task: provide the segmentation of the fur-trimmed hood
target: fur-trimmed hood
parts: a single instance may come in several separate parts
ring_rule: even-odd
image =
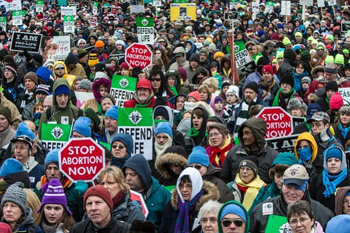
[[[218,190],[216,186],[212,183],[207,181],[203,181],[203,185],[202,190],[203,188],[204,193],[196,204],[195,210],[199,211],[198,210],[203,206],[203,204],[210,200],[219,200],[220,195]],[[171,202],[172,207],[176,210],[178,210],[178,202],[179,196],[177,190],[178,189],[174,189],[172,193]]]
[[[108,89],[108,94],[110,91],[111,85],[111,81],[109,79],[103,78],[101,78],[95,81],[94,82],[92,86],[92,91],[95,98],[98,103],[101,103],[102,95],[100,94],[99,87],[102,85],[107,87]]]
[[[319,77],[316,77],[316,73],[320,71],[323,71],[324,73],[324,67],[322,66],[317,66],[313,68],[311,72],[311,74],[314,79],[317,78]]]
[[[155,163],[155,167],[163,178],[165,179],[169,179],[173,178],[174,174],[170,169],[169,164],[171,163],[179,165],[183,168],[183,171],[187,166],[187,159],[181,155],[176,153],[166,153],[161,156],[157,158]]]

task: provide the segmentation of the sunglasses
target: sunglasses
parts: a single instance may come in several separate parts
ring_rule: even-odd
[[[190,166],[187,167],[191,167],[196,169],[199,170],[203,167],[200,165],[194,165]]]
[[[59,70],[62,69],[63,70],[65,68],[55,68],[55,70]]]
[[[118,145],[112,145],[113,150],[114,149],[118,148],[121,149],[125,148],[126,147],[120,144]]]
[[[160,82],[162,80],[160,79],[151,79],[152,83],[154,81]]]
[[[235,220],[226,219],[222,221],[222,225],[225,227],[229,227],[233,222],[235,225],[235,226],[240,227],[242,227],[244,222],[245,221],[237,219]]]

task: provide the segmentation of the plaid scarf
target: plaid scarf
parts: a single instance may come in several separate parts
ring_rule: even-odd
[[[187,233],[191,232],[190,225],[190,211],[192,211],[195,207],[196,203],[198,202],[200,198],[204,193],[203,188],[193,199],[187,202],[182,203],[182,202],[179,196],[178,199],[178,207],[180,212],[179,213],[176,221],[175,232],[176,233]]]

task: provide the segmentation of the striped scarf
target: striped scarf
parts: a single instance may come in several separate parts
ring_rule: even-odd
[[[234,130],[234,137],[235,145],[239,145],[240,143],[238,136],[238,132],[240,128],[240,126],[249,118],[249,114],[248,112],[249,108],[250,104],[249,106],[244,100],[242,103],[241,110],[238,115],[237,118]]]

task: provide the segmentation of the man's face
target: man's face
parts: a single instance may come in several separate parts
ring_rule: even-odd
[[[317,52],[318,56],[322,56],[324,54],[324,50],[322,49],[318,49]]]
[[[67,66],[71,69],[73,69],[77,66],[74,64],[70,64]]]
[[[67,94],[59,94],[57,95],[56,96],[56,101],[60,108],[65,108],[67,106],[69,98],[69,95]]]
[[[327,90],[326,95],[329,101],[331,98],[335,93],[335,91],[333,90]]]
[[[43,93],[37,93],[36,96],[36,100],[39,102],[44,102],[45,98],[47,95]]]
[[[55,71],[56,76],[61,77],[65,74],[65,70],[64,67],[55,67],[54,73]]]
[[[24,82],[26,90],[30,91],[28,92],[33,92],[35,88],[36,85],[35,84],[32,80],[27,78]]]
[[[13,151],[15,158],[23,164],[24,163],[28,161],[29,157],[29,153],[28,144],[26,142],[20,141],[15,141],[17,142],[13,143]]]
[[[89,39],[91,45],[95,45],[96,41],[97,40],[93,37],[90,37],[90,41]]]
[[[106,115],[105,120],[105,127],[108,132],[113,133],[117,130],[118,126],[118,120],[113,119],[115,118],[107,117]]]
[[[223,233],[243,233],[245,232],[246,224],[243,220],[242,218],[235,214],[231,214],[226,214],[220,223],[222,227]],[[224,226],[229,223],[231,224],[226,227]]]
[[[236,100],[237,99],[236,95],[231,92],[227,93],[226,92],[226,97],[227,101],[229,104],[233,104]]]
[[[49,181],[54,178],[59,179],[57,180],[61,180],[61,173],[59,169],[58,165],[54,164],[49,164],[46,168],[45,173],[46,177]]]
[[[200,62],[205,62],[207,59],[207,57],[205,53],[200,53]]]
[[[258,94],[256,92],[249,88],[246,88],[245,91],[245,99],[247,103],[251,103],[256,97],[257,99]]]
[[[95,226],[102,228],[106,226],[109,222],[111,218],[111,216],[110,209],[108,205],[102,198],[95,196],[89,196],[86,201],[86,212],[89,218]]]
[[[264,73],[263,74],[263,78],[265,82],[270,83],[272,82],[273,75],[271,73],[267,72],[266,72]]]
[[[325,71],[324,75],[326,79],[327,82],[335,80],[337,76],[337,73],[333,73],[335,74],[326,72]]]
[[[142,104],[147,103],[145,102],[149,99],[150,95],[151,94],[149,89],[145,88],[138,88],[137,90],[137,94],[139,99],[141,103]]]
[[[13,72],[7,69],[4,70],[4,75],[6,79],[10,79],[14,77],[14,76]]]
[[[249,147],[255,144],[256,144],[256,139],[252,131],[249,127],[244,127],[243,130],[243,142],[245,147]]]
[[[0,115],[0,132],[2,132],[8,128],[9,126],[9,122],[5,116],[1,114]]]
[[[125,176],[127,184],[129,185],[131,190],[139,192],[143,192],[145,188],[141,179],[141,178],[138,173],[136,173],[133,169],[129,168],[126,168],[125,171]]]
[[[196,69],[199,65],[197,61],[191,61],[190,64],[193,69]]]
[[[316,135],[323,131],[323,130],[328,129],[329,125],[327,122],[326,126],[323,121],[313,121],[310,123],[311,129],[313,134]]]
[[[52,107],[52,99],[50,98],[45,98],[44,103],[43,101],[44,107],[44,111],[45,111],[50,107]]]
[[[113,106],[113,103],[111,99],[107,98],[106,98],[102,100],[101,103],[102,110],[106,112],[109,108]]]
[[[350,196],[345,196],[343,202],[343,214],[350,214]]]
[[[167,143],[169,139],[169,136],[166,134],[162,133],[158,133],[155,137],[156,138],[156,142],[160,145],[162,146],[163,145]]]
[[[305,193],[301,190],[296,188],[291,185],[287,185],[283,184],[281,192],[282,192],[282,196],[284,200],[287,204],[290,204],[295,202],[301,200],[304,194]]]

